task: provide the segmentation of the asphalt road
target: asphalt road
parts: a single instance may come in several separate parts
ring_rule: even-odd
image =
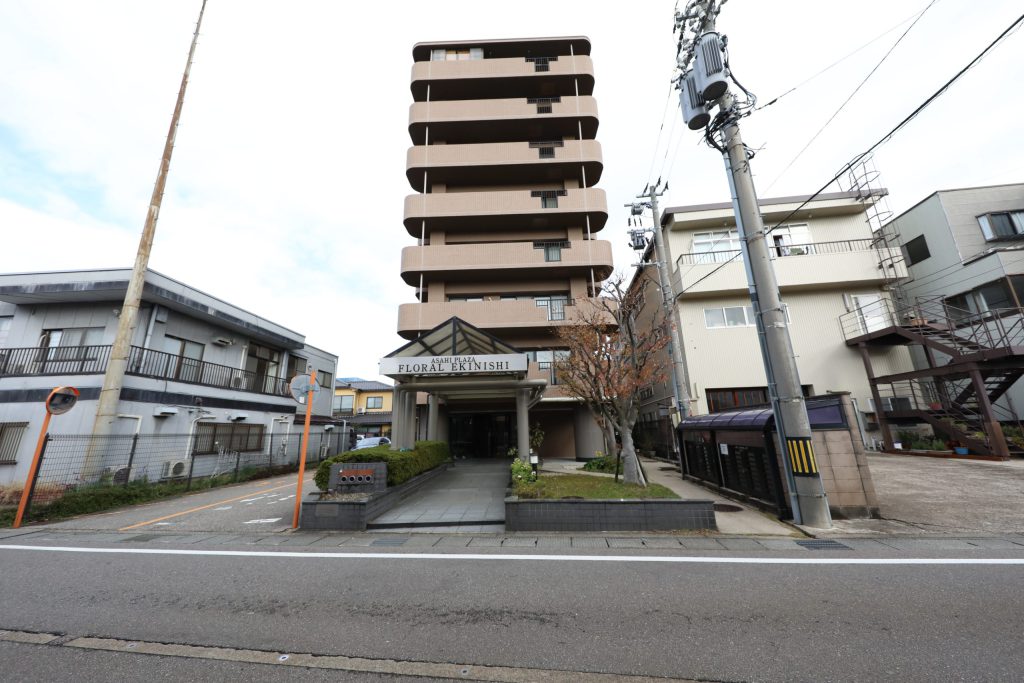
[[[114,638],[89,666],[104,667],[103,658],[130,646],[164,648],[166,643],[201,646],[203,650],[182,650],[182,669],[167,669],[165,679],[195,679],[196,653],[216,647],[289,654],[299,664],[303,653],[368,658],[389,663],[391,673],[437,675],[437,662],[467,673],[451,677],[474,681],[478,666],[508,667],[497,680],[588,680],[584,671],[716,681],[1019,680],[1024,663],[1021,583],[1024,565],[921,565],[849,564],[847,560],[870,558],[861,551],[812,555],[836,564],[770,564],[762,561],[809,554],[763,552],[741,564],[639,562],[609,548],[601,561],[573,561],[586,549],[540,562],[497,547],[476,560],[433,548],[441,557],[411,556],[404,549],[384,550],[385,557],[361,556],[332,548],[325,558],[298,551],[296,556],[262,556],[267,550],[238,555],[165,554],[177,548],[125,541],[101,546],[157,554],[108,554],[3,548],[30,539],[0,538],[1,628],[61,635],[53,644],[0,646],[0,671],[47,672],[60,657],[88,659],[80,650],[85,637]],[[249,668],[210,674],[227,680],[260,677],[251,668],[274,669],[253,654],[214,656],[212,665],[234,655]],[[961,557],[1022,558],[1018,550],[962,552]],[[131,654],[141,665],[160,671],[163,655]],[[69,535],[62,545],[87,546]],[[637,556],[664,556],[667,552],[650,550]],[[718,553],[716,557],[742,558],[742,553]],[[690,557],[695,553],[678,550],[671,557]]]
[[[88,515],[46,525],[49,529],[70,530],[131,530],[169,532],[178,531],[203,531],[238,534],[280,530],[291,527],[294,511],[297,480],[297,473],[201,491],[161,501],[114,510],[106,513]],[[307,468],[304,479],[304,495],[317,490],[312,481],[315,467]]]

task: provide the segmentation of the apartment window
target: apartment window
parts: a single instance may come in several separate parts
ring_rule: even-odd
[[[308,361],[307,359],[296,355],[291,355],[288,359],[287,373],[286,378],[289,379],[297,375],[306,373]]]
[[[773,229],[769,236],[772,241],[774,254],[780,257],[802,255],[813,253],[810,234],[806,224],[781,225]]]
[[[369,410],[379,410],[383,408],[383,396],[368,396],[366,400],[366,408]]]
[[[222,451],[249,452],[261,451],[263,447],[263,440],[265,428],[263,424],[248,424],[235,422],[227,423],[205,423],[201,422],[196,424],[195,435],[193,441],[193,454],[201,455],[218,453]]]
[[[462,48],[460,49],[433,49],[431,52],[431,61],[454,61],[475,60],[484,59],[483,48]]]
[[[200,367],[205,345],[182,338],[166,335],[163,341],[163,351],[176,358],[166,360],[168,364],[165,376],[187,382],[198,382],[200,374]]]
[[[742,388],[726,388],[706,389],[709,413],[716,413],[735,409],[766,406],[770,404],[770,399],[766,387],[746,387]],[[813,394],[813,385],[801,385],[802,393],[805,398]]]
[[[561,254],[562,249],[570,248],[570,243],[567,241],[542,241],[533,243],[534,249],[544,249],[545,262],[558,262],[562,261]]]
[[[1007,279],[999,279],[965,292],[945,298],[946,311],[948,315],[955,320],[964,320],[976,314],[983,314],[993,310],[1017,308],[1017,301]],[[1015,276],[1014,285],[1020,288],[1020,276]]]
[[[0,316],[0,348],[5,346],[13,320],[13,316]]]
[[[546,307],[548,310],[548,321],[560,321],[565,320],[565,307],[568,302],[568,295],[544,295],[534,297],[535,305],[539,307]]]
[[[930,254],[925,235],[920,235],[903,245],[904,254],[908,265],[912,266],[929,258]]]
[[[537,198],[541,198],[541,205],[543,209],[558,208],[558,196],[566,196],[566,190],[536,190],[531,192],[531,197]]]
[[[550,159],[555,158],[555,147],[564,147],[564,142],[561,140],[552,140],[550,141],[534,141],[529,143],[529,147],[538,149],[539,158],[544,159]]]
[[[535,98],[527,98],[528,103],[536,104],[538,114],[549,114],[553,112],[553,108],[552,107],[553,103],[560,102],[560,97],[539,97]]]
[[[89,327],[87,328],[69,328],[44,330],[41,336],[39,346],[47,348],[94,346],[102,343],[104,327]]]
[[[103,340],[104,327],[91,327],[87,328],[43,329],[38,346],[46,350],[39,353],[38,361],[46,363],[48,372],[79,372],[94,371],[103,368],[87,364],[100,358],[101,352],[98,346]]]
[[[989,311],[1016,307],[1015,302],[1005,279],[1001,279],[981,286],[974,290],[979,298],[979,303],[984,311]]]
[[[322,388],[329,389],[333,388],[333,374],[327,371],[319,370],[317,372],[317,382]]]
[[[741,245],[737,230],[712,231],[693,234],[691,250],[696,255],[694,263],[712,263],[729,261],[739,252]]]
[[[449,302],[481,302],[484,300],[482,296],[476,295],[449,295],[447,298]]]
[[[525,61],[534,64],[535,72],[548,72],[550,69],[549,63],[553,61],[557,61],[557,57],[526,57]]]
[[[1017,237],[1024,234],[1024,210],[1000,212],[982,215],[977,218],[986,240],[990,241]]]
[[[704,308],[706,328],[736,327],[757,325],[752,306],[734,306],[736,307]],[[791,323],[788,305],[782,304],[783,310],[787,324]]]
[[[555,158],[555,152],[553,147],[540,147],[539,150],[539,158],[544,159],[551,159]]]
[[[335,395],[333,403],[333,412],[339,412],[350,413],[353,411],[354,399],[354,395]]]
[[[17,460],[17,456],[22,437],[27,427],[28,422],[19,422],[15,423],[0,423],[0,465],[5,464],[15,464]]]

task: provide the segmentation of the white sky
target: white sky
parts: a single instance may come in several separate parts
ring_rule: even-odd
[[[395,333],[398,304],[415,300],[399,276],[400,248],[414,243],[401,225],[403,197],[411,192],[404,175],[412,45],[417,41],[585,34],[592,40],[605,168],[599,187],[606,189],[612,214],[601,238],[613,241],[617,268],[627,270],[634,257],[626,245],[626,203],[653,177],[663,176],[671,184],[662,206],[725,201],[729,196],[721,158],[681,125],[674,92],[665,118],[675,48],[671,1],[611,2],[552,0],[505,3],[209,0],[151,261],[154,269],[305,334],[309,343],[339,354],[338,376],[377,377],[377,359],[403,342]],[[0,185],[0,272],[131,266],[200,1],[0,0]],[[769,189],[772,181],[895,40],[908,23],[744,122],[744,139],[760,152],[752,163],[761,197],[811,193],[857,153],[886,132],[1009,25],[1022,10],[1019,0],[939,0],[817,142]],[[936,189],[1024,181],[1024,33],[1018,31],[875,156],[895,211],[906,209]],[[719,29],[729,37],[732,68],[741,82],[766,102],[919,11],[927,0],[730,0],[719,19]]]

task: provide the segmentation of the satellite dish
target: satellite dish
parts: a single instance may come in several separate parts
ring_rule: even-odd
[[[292,378],[289,384],[289,388],[292,398],[300,404],[305,406],[307,394],[311,391],[315,394],[319,392],[321,388],[317,383],[311,381],[311,376],[308,374],[299,374]]]

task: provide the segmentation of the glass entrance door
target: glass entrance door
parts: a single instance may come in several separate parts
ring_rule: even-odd
[[[508,450],[515,444],[515,418],[513,413],[479,413],[475,414],[455,414],[450,417],[449,430],[449,441],[452,454],[454,458],[508,458]]]

